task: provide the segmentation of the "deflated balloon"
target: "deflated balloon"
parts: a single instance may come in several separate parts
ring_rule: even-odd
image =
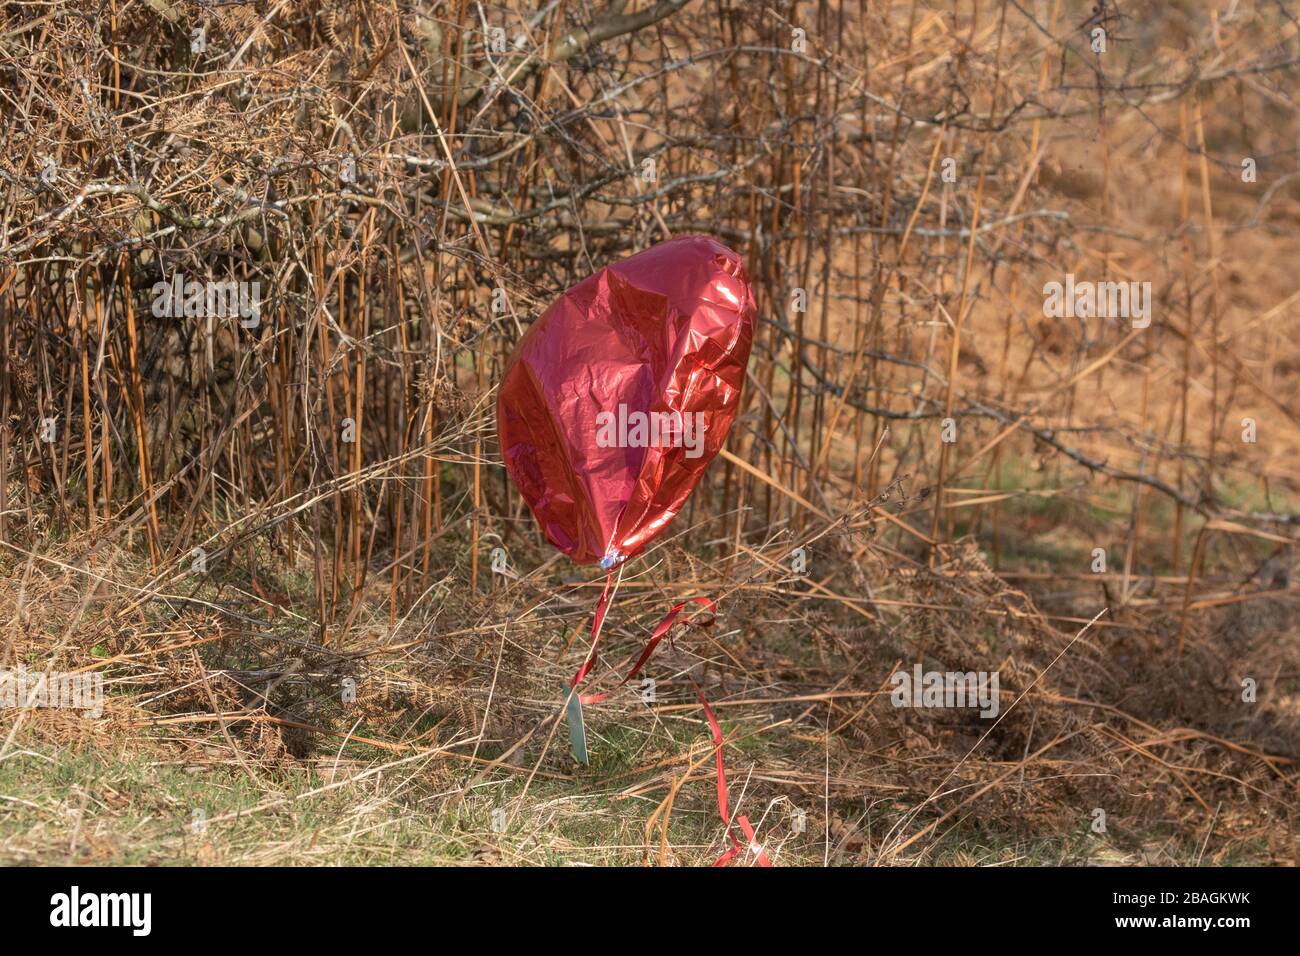
[[[553,545],[579,563],[599,562],[607,569],[638,553],[671,522],[721,447],[736,416],[753,337],[754,297],[739,255],[709,236],[691,235],[671,239],[604,268],[562,294],[525,333],[509,361],[498,395],[498,433],[506,469]]]

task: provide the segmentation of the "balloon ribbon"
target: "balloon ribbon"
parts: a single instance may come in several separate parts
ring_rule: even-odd
[[[737,816],[733,825],[730,812],[723,754],[723,738],[721,729],[700,686],[692,678],[691,683],[702,705],[714,744],[716,764],[716,787],[719,812],[732,846],[714,863],[715,867],[725,866],[748,847],[754,851],[756,862],[765,868],[772,864],[757,841],[755,831],[746,815]],[[593,617],[591,646],[586,660],[569,682],[570,696],[567,705],[571,740],[576,758],[586,765],[585,731],[581,707],[609,699],[613,692],[590,695],[575,694],[577,686],[588,676],[598,659],[597,648],[601,635],[602,626],[610,604],[613,575],[612,570],[607,577]],[[707,597],[699,596],[672,606],[652,633],[635,664],[617,686],[621,687],[637,675],[688,604],[697,603],[716,613],[714,602]],[[733,826],[738,826],[746,838],[743,844],[735,835]]]

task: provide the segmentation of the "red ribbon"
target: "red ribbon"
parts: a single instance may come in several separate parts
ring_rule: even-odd
[[[570,681],[570,689],[574,688],[585,679],[597,661],[597,645],[600,639],[603,621],[609,608],[611,587],[613,582],[614,572],[610,571],[607,575],[606,581],[596,607],[592,627],[592,642],[588,656],[580,668]],[[588,702],[584,697],[582,703]]]
[[[717,867],[726,866],[747,847],[753,847],[758,865],[770,868],[771,862],[757,842],[755,831],[746,815],[738,815],[733,825],[730,813],[722,747],[724,742],[721,729],[699,685],[692,678],[691,683],[703,707],[714,743],[716,764],[716,784],[719,812],[732,846],[713,865]],[[664,637],[668,635],[681,612],[688,604],[697,603],[716,613],[714,602],[707,597],[698,596],[687,601],[673,605],[655,629],[635,664],[617,686],[621,687],[637,675]],[[592,628],[592,644],[587,658],[568,685],[573,689],[587,677],[597,661],[597,649],[604,619],[608,611],[613,574],[612,570],[608,575],[596,607]],[[584,706],[601,702],[611,696],[613,691],[594,695],[579,695]],[[733,826],[739,826],[747,841],[742,844],[733,831]]]
[[[638,674],[663,638],[668,635],[681,612],[688,604],[695,603],[701,604],[716,614],[716,607],[709,597],[697,596],[686,601],[673,605],[656,627],[635,664],[617,686],[622,687]],[[601,638],[603,622],[608,611],[613,574],[612,570],[608,575],[596,607],[592,627],[592,641],[588,656],[582,665],[569,682],[570,689],[575,688],[590,674],[598,659],[597,647]],[[579,695],[583,705],[598,703],[610,697],[613,691],[594,695]]]
[[[745,815],[736,816],[735,822],[741,829],[747,841],[744,845],[733,833],[722,749],[723,739],[720,727],[699,685],[692,679],[692,685],[702,705],[714,741],[717,777],[717,796],[720,815],[732,845],[713,865],[717,867],[725,866],[748,846],[754,849],[758,865],[769,868],[772,864],[757,842],[754,829]]]

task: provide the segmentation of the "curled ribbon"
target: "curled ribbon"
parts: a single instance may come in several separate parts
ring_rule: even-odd
[[[723,754],[723,738],[720,726],[700,686],[692,678],[691,683],[702,705],[714,744],[716,765],[716,785],[719,813],[732,845],[713,865],[717,867],[726,866],[748,846],[754,851],[756,862],[763,867],[771,867],[770,860],[757,842],[755,831],[746,815],[737,816],[733,824],[730,812]],[[698,596],[672,606],[652,633],[635,664],[617,686],[621,687],[638,674],[664,637],[668,635],[683,609],[693,603],[700,604],[716,614],[716,606],[709,597]],[[592,628],[592,643],[586,659],[569,683],[570,691],[574,690],[588,676],[598,659],[597,649],[600,639],[603,622],[610,604],[613,571],[608,574],[594,613]],[[578,695],[583,706],[602,702],[611,696],[612,692],[592,695]],[[739,827],[745,838],[745,844],[735,835],[734,827]]]
[[[665,636],[669,635],[672,627],[684,608],[693,603],[702,605],[716,614],[716,608],[712,600],[703,596],[698,596],[673,605],[661,620],[646,643],[637,661],[616,687],[623,687],[638,674]],[[585,679],[597,660],[597,646],[600,637],[599,630],[608,609],[609,597],[609,578],[597,606],[595,619],[593,623],[593,642],[586,661],[570,681],[570,687],[574,688]],[[607,699],[612,695],[612,691],[600,694],[579,696],[583,705],[595,704]]]
[[[744,845],[734,834],[732,827],[722,749],[724,743],[720,727],[699,685],[692,679],[692,685],[703,707],[714,743],[716,762],[716,781],[719,812],[732,845],[713,865],[717,867],[725,866],[748,846],[755,852],[756,862],[763,867],[771,867],[770,861],[756,839],[756,834],[746,815],[740,815],[735,818],[735,823],[742,831],[747,841]]]

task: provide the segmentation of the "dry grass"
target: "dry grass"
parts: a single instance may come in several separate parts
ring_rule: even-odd
[[[1070,4],[1046,1],[753,4],[693,1],[482,5],[464,0],[217,5],[123,1],[0,5],[0,502],[0,666],[103,673],[111,690],[102,720],[45,710],[0,711],[0,861],[708,864],[728,845],[713,797],[712,745],[687,677],[699,680],[723,724],[734,811],[747,814],[776,864],[1295,863],[1300,714],[1295,541],[1300,517],[1296,262],[1300,252],[1296,92],[1300,23],[1288,2]],[[517,334],[561,290],[607,261],[682,231],[712,231],[745,255],[760,307],[743,414],[685,513],[621,578],[595,683],[611,690],[669,603],[703,592],[719,602],[713,626],[682,626],[651,662],[655,702],[627,687],[588,714],[593,766],[568,757],[560,688],[581,659],[600,580],[553,554],[505,477],[495,445],[492,392]],[[1001,674],[1002,715],[891,706],[890,674],[913,667]],[[261,283],[261,324],[153,315],[153,284],[175,275]],[[1045,317],[1043,285],[1065,278],[1151,283],[1152,324]],[[485,26],[506,29],[507,51],[487,56]],[[208,49],[193,53],[186,37],[203,24]],[[495,547],[509,554],[507,574],[489,568]]]

